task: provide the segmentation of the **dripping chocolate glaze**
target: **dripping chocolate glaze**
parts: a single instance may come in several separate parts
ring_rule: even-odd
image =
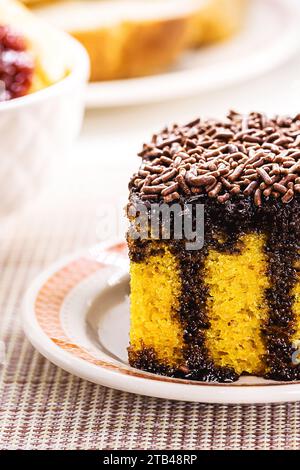
[[[285,166],[281,169],[293,167],[293,173],[285,172],[285,176],[292,173],[294,186],[288,179],[284,181],[285,189],[270,184],[271,189],[266,194],[260,178],[268,179],[264,173],[260,171],[252,182],[259,182],[260,193],[257,200],[257,193],[245,191],[231,192],[222,186],[222,191],[230,196],[221,199],[210,194],[212,190],[208,191],[204,187],[198,186],[198,194],[190,187],[190,194],[179,192],[179,199],[173,199],[183,203],[202,203],[205,207],[205,244],[203,249],[196,252],[187,252],[184,247],[185,240],[179,241],[171,240],[166,243],[179,259],[183,293],[179,316],[184,329],[185,349],[185,361],[178,370],[171,370],[155,358],[155,352],[145,348],[136,355],[131,355],[131,364],[137,367],[166,375],[191,378],[197,380],[216,380],[220,382],[234,381],[238,378],[233,369],[216,367],[211,359],[204,342],[205,331],[209,326],[206,305],[208,290],[205,284],[205,274],[203,269],[208,250],[212,248],[231,253],[238,252],[242,248],[239,239],[243,234],[251,232],[262,232],[268,237],[265,249],[268,259],[268,274],[270,281],[270,287],[265,293],[266,299],[269,309],[268,321],[262,328],[262,336],[266,344],[268,372],[267,377],[277,380],[300,380],[300,369],[290,361],[293,352],[291,338],[294,332],[293,298],[291,294],[297,278],[296,263],[299,259],[300,215],[300,199],[297,190],[299,171],[293,162],[292,167]],[[129,244],[131,260],[140,261],[151,254],[150,242],[137,241]],[[130,203],[134,204],[138,201],[146,201],[145,194],[130,183],[131,191]],[[290,118],[275,118],[282,126],[300,121]],[[292,145],[291,141],[277,142],[280,137],[276,135],[270,139],[277,143],[271,145]],[[218,243],[216,234],[224,234],[224,242]],[[291,188],[294,197],[283,199]],[[199,273],[202,273],[203,284],[199,289]],[[298,149],[300,145],[294,129],[295,138]],[[156,200],[165,201],[164,197],[159,196]],[[284,176],[277,172],[281,182]],[[253,137],[252,148],[257,145]],[[270,122],[265,117],[265,122],[270,127]],[[271,170],[263,170],[269,174]],[[148,197],[150,202],[155,199]],[[280,149],[281,153],[287,150]]]

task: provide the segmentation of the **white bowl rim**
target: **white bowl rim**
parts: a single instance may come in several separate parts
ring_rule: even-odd
[[[73,83],[80,81],[84,82],[88,80],[90,68],[90,63],[87,51],[77,40],[67,33],[53,28],[48,29],[61,38],[61,41],[68,43],[68,47],[73,51],[73,61],[70,67],[69,73],[62,79],[42,89],[24,96],[6,101],[0,103],[0,113],[9,110],[16,109],[39,102],[60,94],[62,92],[67,88],[72,87]]]

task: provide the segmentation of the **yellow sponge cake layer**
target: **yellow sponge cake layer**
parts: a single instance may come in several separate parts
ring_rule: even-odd
[[[164,253],[147,258],[141,262],[131,262],[131,326],[130,339],[131,349],[136,352],[145,348],[153,349],[158,359],[162,360],[164,364],[172,366],[178,363],[182,357],[183,337],[183,330],[177,315],[179,308],[179,303],[181,288],[181,283],[178,264],[176,258],[168,249],[164,249]]]
[[[208,314],[210,325],[206,335],[206,344],[213,358],[216,365],[233,367],[238,374],[245,372],[253,374],[264,372],[264,366],[263,357],[266,352],[264,342],[261,336],[261,329],[268,315],[268,308],[264,300],[264,293],[269,284],[266,274],[267,266],[267,260],[264,251],[265,237],[254,233],[243,237],[243,246],[241,253],[229,254],[213,250],[209,253],[206,263],[206,272],[205,281],[209,287],[208,308]]]

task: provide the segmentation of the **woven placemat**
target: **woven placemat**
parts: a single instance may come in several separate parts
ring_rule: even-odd
[[[21,299],[28,284],[43,268],[63,254],[95,242],[95,207],[90,206],[88,214],[85,205],[75,207],[70,203],[68,207],[48,208],[43,204],[43,210],[28,211],[21,216],[2,225],[0,233],[0,338],[6,345],[6,360],[1,369],[0,412],[0,449],[171,449],[298,449],[300,444],[300,403],[274,405],[244,406],[226,406],[176,402],[139,396],[112,390],[86,382],[63,371],[52,364],[35,351],[23,335],[20,319]]]

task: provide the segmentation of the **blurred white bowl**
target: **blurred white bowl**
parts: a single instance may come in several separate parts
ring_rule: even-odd
[[[84,106],[84,94],[89,72],[89,61],[85,49],[74,39],[67,34],[51,30],[55,44],[59,46],[58,56],[65,58],[69,74],[62,80],[44,89],[17,99],[0,103],[0,216],[4,216],[9,214],[37,195],[39,189],[45,185],[50,174],[54,171],[59,171],[60,156],[67,151],[79,132],[82,121]]]

